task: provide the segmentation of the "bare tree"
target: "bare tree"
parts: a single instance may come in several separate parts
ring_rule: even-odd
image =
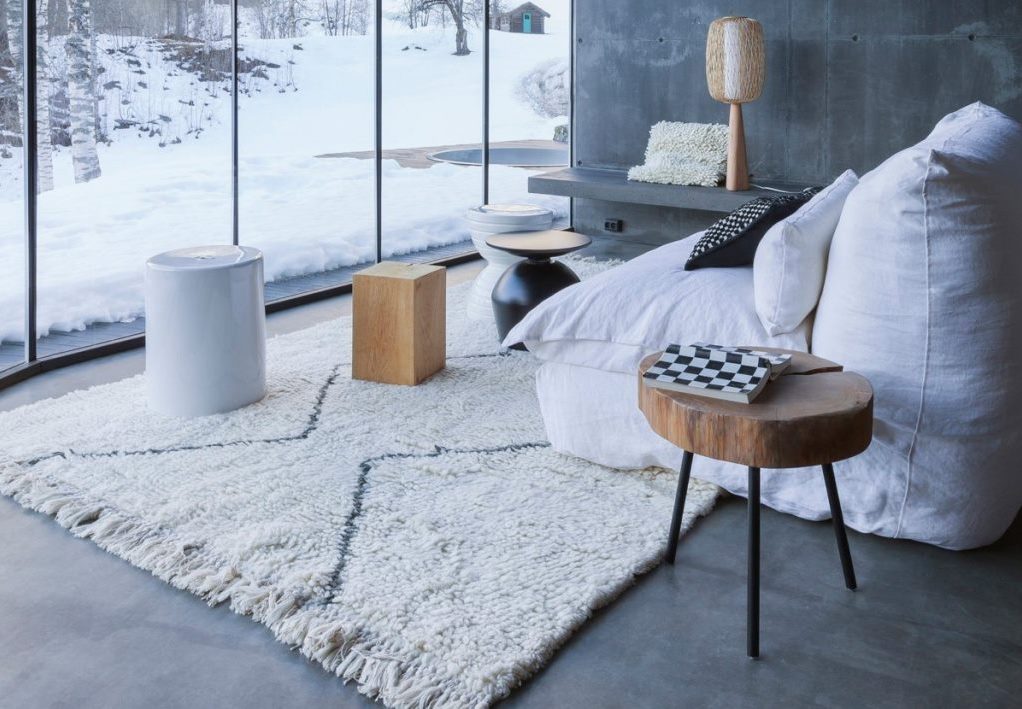
[[[67,56],[72,149],[75,182],[88,182],[101,176],[96,137],[96,99],[93,92],[95,64],[92,42],[91,0],[68,0],[69,33],[65,45]]]
[[[510,9],[509,3],[505,0],[490,0],[490,13],[491,21],[495,21],[499,16]]]
[[[343,9],[342,4],[347,4],[342,0],[322,0],[321,21],[324,30],[328,36],[337,36],[340,32]]]
[[[260,37],[266,39],[273,38],[296,37],[301,36],[307,23],[316,20],[310,8],[310,0],[264,0],[257,5],[257,18],[260,28]]]
[[[181,38],[188,37],[189,14],[188,9],[188,0],[173,0],[174,20],[174,34]]]
[[[186,34],[189,38],[202,40],[208,42],[224,38],[227,33],[230,15],[230,0],[173,0],[177,2],[181,2],[185,5],[186,19],[185,28]],[[240,0],[238,6],[245,6],[244,0]]]
[[[467,56],[472,51],[468,48],[466,21],[470,20],[474,6],[472,2],[466,2],[466,0],[421,0],[421,7],[427,11],[435,6],[445,9],[455,23],[456,29],[455,39],[456,47],[455,56]]]
[[[431,8],[423,6],[422,0],[401,0],[400,9],[396,14],[397,18],[406,23],[409,29],[415,29],[419,27],[424,27],[428,25]]]
[[[321,0],[321,23],[329,36],[365,35],[368,31],[369,17],[369,0]]]

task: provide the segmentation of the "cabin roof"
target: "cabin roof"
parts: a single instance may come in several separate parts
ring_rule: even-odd
[[[526,12],[527,11],[547,17],[551,17],[550,13],[549,13],[540,7],[531,2],[527,2],[515,8],[500,14],[501,17],[509,15],[513,15]]]

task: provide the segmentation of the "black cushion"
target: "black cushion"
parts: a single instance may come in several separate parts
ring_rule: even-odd
[[[760,241],[770,227],[794,213],[822,188],[812,187],[796,193],[779,195],[775,197],[761,197],[748,202],[710,226],[694,247],[685,266],[686,271],[709,267],[730,267],[751,265]]]

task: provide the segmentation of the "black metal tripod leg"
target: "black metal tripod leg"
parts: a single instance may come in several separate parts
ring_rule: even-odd
[[[666,563],[673,564],[675,560],[677,547],[689,482],[693,458],[693,453],[684,450],[679,477],[674,508],[672,516],[667,548],[664,559]]]
[[[760,576],[760,468],[749,467],[748,472],[748,568],[747,591],[747,653],[749,657],[755,658],[759,656]]]
[[[822,467],[836,540],[843,570],[846,587],[851,590],[855,590],[857,586],[852,562],[850,554],[842,512],[832,464],[824,464]]]

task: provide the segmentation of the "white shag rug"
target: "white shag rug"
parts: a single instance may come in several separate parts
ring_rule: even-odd
[[[0,454],[0,491],[166,582],[258,620],[286,643],[390,707],[488,706],[535,673],[596,608],[607,603],[658,562],[665,544],[676,473],[660,470],[616,471],[557,453],[548,447],[534,391],[535,360],[527,353],[500,353],[490,325],[470,322],[464,315],[469,283],[448,291],[448,368],[414,389],[350,379],[351,324],[348,317],[269,341],[268,397],[258,404],[229,414],[189,420],[168,418],[147,411],[141,376],[0,414],[5,443]],[[692,481],[683,529],[711,509],[719,490],[706,482]],[[607,267],[582,258],[570,264],[584,276]]]

